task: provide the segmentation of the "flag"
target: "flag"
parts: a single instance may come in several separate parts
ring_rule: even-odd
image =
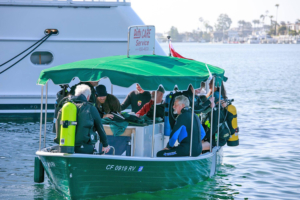
[[[186,58],[182,56],[178,53],[176,52],[170,40],[169,41],[169,48],[172,56],[175,57],[186,59],[193,60],[193,59]],[[213,77],[206,63],[206,67],[208,71],[209,75],[208,81],[212,80]]]
[[[182,56],[178,53],[176,52],[172,45],[171,41],[169,39],[169,48],[172,56],[175,57],[186,59],[193,60],[193,59],[186,58]]]

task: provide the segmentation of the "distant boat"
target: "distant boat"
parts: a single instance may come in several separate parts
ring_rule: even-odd
[[[300,37],[296,38],[295,37],[292,41],[293,44],[300,44]]]
[[[248,37],[248,44],[259,44],[260,42],[259,38],[255,36],[252,35]]]

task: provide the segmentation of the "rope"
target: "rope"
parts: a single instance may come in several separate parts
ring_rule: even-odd
[[[48,36],[49,35],[45,35],[44,37],[31,46],[19,54],[7,61],[0,65],[0,67],[1,67],[11,61],[25,52],[34,46]]]
[[[6,71],[11,68],[22,60],[36,49],[44,42],[52,35],[52,32],[50,33],[45,37],[44,36],[45,39],[38,45],[32,50],[19,60],[13,64],[11,66],[0,72],[0,74],[4,73]]]

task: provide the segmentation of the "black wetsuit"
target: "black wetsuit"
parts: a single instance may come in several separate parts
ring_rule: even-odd
[[[84,95],[80,95],[80,96],[72,98],[73,103],[76,105],[77,109],[77,122],[75,140],[75,153],[79,153],[92,154],[94,149],[93,142],[91,137],[94,137],[91,135],[95,134],[94,129],[95,128],[98,133],[99,137],[100,135],[100,140],[104,147],[108,146],[106,134],[102,125],[100,116],[95,106],[91,105],[93,104],[89,102],[88,103],[86,98]]]
[[[157,157],[172,157],[189,156],[190,148],[191,125],[191,119],[192,113],[190,108],[186,107],[182,109],[181,113],[178,117],[171,133],[169,141],[166,147],[170,150],[164,150],[160,151],[157,153]],[[200,155],[202,151],[201,130],[201,126],[202,126],[199,119],[197,115],[194,114],[193,131],[192,152],[192,156],[196,156]],[[179,143],[178,147],[173,147],[177,139]]]
[[[146,91],[145,91],[142,93],[140,93],[136,90],[129,93],[126,98],[121,105],[121,110],[125,110],[130,104],[133,112],[138,112],[145,104],[151,100],[151,96],[150,92]]]

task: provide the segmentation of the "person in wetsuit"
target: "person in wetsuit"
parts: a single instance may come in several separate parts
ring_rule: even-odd
[[[98,85],[96,88],[96,92],[97,96],[96,105],[102,119],[103,118],[107,118],[105,117],[112,119],[114,118],[114,115],[110,113],[119,113],[121,112],[121,108],[119,100],[113,95],[112,94],[108,94],[106,89],[105,85]]]
[[[170,137],[167,147],[157,153],[157,157],[172,157],[189,156],[190,150],[191,125],[192,113],[190,106],[189,108],[190,103],[188,98],[183,95],[175,97],[175,102],[173,106],[174,114],[178,114],[174,127],[170,135]],[[197,115],[193,114],[194,120],[193,125],[193,129],[192,138],[193,136],[192,145],[192,156],[198,156],[201,154],[202,150],[201,131],[203,134],[204,130]],[[177,139],[180,145],[174,146]]]
[[[99,81],[90,81],[88,82],[81,82],[71,87],[70,92],[71,95],[75,95],[75,90],[78,85],[82,85],[83,84],[87,85],[90,89],[91,93],[89,101],[90,102],[95,106],[96,104],[96,92],[94,87],[98,85]]]
[[[75,140],[75,153],[92,154],[94,150],[93,139],[94,141],[95,137],[94,127],[98,133],[101,142],[103,146],[102,149],[106,154],[110,149],[110,148],[107,142],[107,138],[98,112],[95,106],[94,106],[89,102],[91,94],[90,87],[84,84],[80,84],[82,85],[77,85],[75,91],[75,95],[72,99],[72,103],[74,103],[77,108],[77,122]]]
[[[146,91],[145,91],[141,88],[139,84],[136,84],[136,90],[133,91],[128,94],[126,98],[121,105],[121,110],[125,110],[130,104],[133,112],[138,112],[146,103],[150,101],[151,97],[151,96],[150,92]]]
[[[142,107],[136,114],[137,117],[140,117],[145,115],[150,118],[153,118],[154,108],[155,92],[154,90],[151,94],[151,100]],[[165,92],[164,88],[160,86],[159,87],[157,91],[156,104],[156,117],[164,118],[164,107],[163,96]]]

